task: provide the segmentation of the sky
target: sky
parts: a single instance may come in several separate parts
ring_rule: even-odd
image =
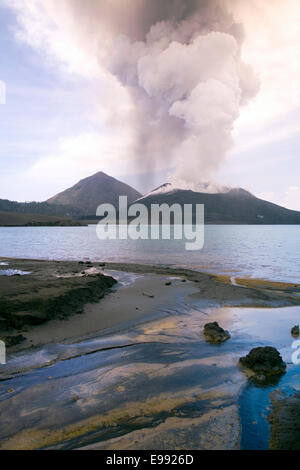
[[[122,12],[117,0],[112,22],[109,9],[97,17],[100,2],[87,0],[84,11],[69,5],[69,0],[50,0],[0,0],[0,154],[0,198],[22,201],[44,200],[98,171],[103,171],[135,187],[144,194],[173,176],[191,186],[198,180],[211,178],[223,185],[243,187],[257,196],[300,211],[300,62],[298,46],[300,42],[300,3],[296,0],[224,0],[220,0],[237,24],[241,24],[243,33],[227,33],[227,13],[221,12],[217,22],[208,15],[209,30],[193,36],[183,36],[192,23],[182,22],[183,28],[171,31],[167,22],[155,22],[162,12],[151,11],[151,20],[137,28],[141,12],[134,12],[135,23],[121,25],[116,20],[116,10]],[[178,72],[178,63],[173,61],[171,51],[182,55],[182,69]],[[144,40],[143,34],[149,30],[153,27],[151,39]],[[187,62],[193,54],[199,54],[199,61]],[[203,148],[209,157],[196,158]],[[159,34],[168,41],[157,46]],[[203,70],[211,69],[211,75],[203,78]],[[173,82],[177,83],[176,96],[169,97],[174,91]],[[194,73],[195,83],[186,83]],[[237,43],[241,57],[234,52]],[[247,64],[246,72],[239,72]],[[225,25],[220,28],[221,18]]]

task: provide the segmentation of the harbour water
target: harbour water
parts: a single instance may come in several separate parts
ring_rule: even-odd
[[[80,227],[34,227],[0,228],[0,257],[10,257],[38,259],[74,260],[87,259],[98,261],[131,262],[192,267],[203,271],[279,281],[294,282],[300,282],[300,226],[284,226],[206,225],[205,231],[204,249],[197,251],[185,251],[185,241],[171,240],[99,240],[96,235],[96,226]]]

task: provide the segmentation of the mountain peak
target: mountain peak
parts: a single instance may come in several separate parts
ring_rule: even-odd
[[[141,194],[133,188],[126,184],[108,175],[101,171],[81,180],[73,186],[49,199],[47,202],[53,204],[65,205],[79,207],[84,215],[95,215],[98,206],[103,203],[108,203],[118,207],[119,201],[119,196],[127,196],[129,204],[130,203],[142,196]]]
[[[149,207],[153,204],[167,204],[171,206],[178,203],[183,209],[185,204],[191,204],[194,208],[198,204],[203,204],[205,208],[205,224],[266,224],[270,225],[275,224],[300,224],[300,212],[295,212],[260,199],[256,197],[249,192],[242,188],[233,188],[225,192],[199,192],[190,190],[174,189],[171,184],[166,184],[158,188],[148,195],[140,199],[142,203]]]
[[[108,175],[102,171],[100,171],[84,179],[90,178],[94,178],[103,177],[115,179],[115,178],[112,177]]]
[[[214,194],[223,194],[232,192],[238,194],[239,191],[246,193],[250,195],[251,194],[241,188],[232,188],[214,183],[202,182],[197,184],[192,187],[187,187],[175,186],[173,183],[167,182],[152,190],[151,192],[140,198],[141,199],[147,198],[149,196],[155,196],[180,192],[189,192],[197,194],[197,193]]]
[[[246,190],[240,187],[238,188],[233,188],[228,191],[229,194],[241,197],[256,197],[253,194]]]
[[[115,180],[115,178],[111,177],[105,173],[101,171],[98,172],[92,175],[81,179],[77,184],[81,183],[81,182],[97,180],[102,180],[106,179]]]

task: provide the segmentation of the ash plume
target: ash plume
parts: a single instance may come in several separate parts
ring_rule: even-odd
[[[142,0],[135,2],[136,9],[129,7],[121,21],[117,15],[119,1],[111,2],[111,9],[107,12],[112,20],[113,34],[109,45],[102,58],[107,68],[128,90],[134,104],[133,124],[135,131],[135,144],[132,150],[136,164],[153,169],[160,159],[169,160],[170,165],[176,169],[169,179],[178,186],[195,186],[201,181],[206,181],[212,178],[232,145],[232,130],[234,122],[239,116],[240,107],[256,94],[258,87],[257,79],[251,69],[241,59],[241,47],[243,39],[242,26],[235,23],[224,2],[215,0],[189,0],[184,2],[175,0]]]
[[[84,44],[85,51],[95,50],[100,68],[115,78],[130,98],[131,106],[126,115],[126,124],[122,113],[123,121],[131,130],[133,136],[128,153],[133,163],[140,172],[153,171],[164,162],[164,167],[174,168],[169,180],[177,186],[196,187],[198,183],[212,180],[232,145],[232,129],[241,109],[258,91],[258,81],[252,69],[240,59],[243,40],[243,26],[236,23],[231,13],[237,0],[87,0],[83,2],[79,0],[46,0],[45,2],[54,22],[58,15],[64,16],[66,24],[73,23],[74,38]],[[111,118],[111,125],[115,124],[116,119]],[[40,0],[33,1],[40,4]]]

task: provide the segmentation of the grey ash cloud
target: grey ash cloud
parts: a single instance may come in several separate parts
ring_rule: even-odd
[[[236,23],[224,2],[215,0],[190,0],[183,2],[175,0],[141,0],[133,2],[116,1],[99,3],[91,0],[80,7],[80,2],[73,2],[73,9],[80,8],[86,20],[106,30],[107,38],[99,47],[99,59],[129,92],[134,108],[129,117],[135,132],[132,154],[135,164],[147,169],[154,169],[157,161],[164,159],[175,169],[169,180],[180,186],[194,186],[200,181],[211,180],[232,145],[232,129],[242,107],[255,95],[258,89],[258,81],[250,66],[241,60],[241,48],[243,40],[243,26]]]

